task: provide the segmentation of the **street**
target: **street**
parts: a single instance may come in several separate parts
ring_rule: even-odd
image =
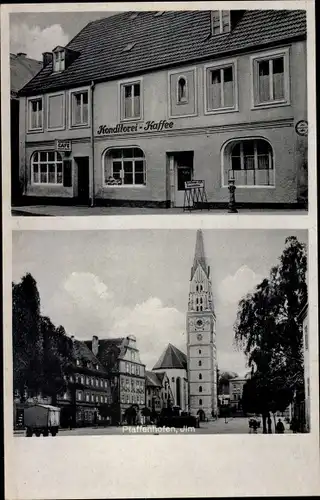
[[[68,436],[95,435],[131,435],[144,434],[148,435],[157,434],[161,435],[202,434],[248,434],[249,432],[248,420],[245,418],[232,418],[228,419],[226,424],[224,418],[221,418],[216,421],[206,422],[200,422],[200,428],[196,429],[192,428],[179,429],[167,428],[163,429],[152,426],[125,426],[91,427],[87,427],[72,429],[60,429],[58,437]],[[15,431],[15,437],[25,437],[25,431]],[[291,433],[286,424],[285,425],[285,433]],[[262,428],[257,430],[258,435],[262,433]]]

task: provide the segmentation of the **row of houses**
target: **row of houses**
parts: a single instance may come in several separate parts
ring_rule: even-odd
[[[43,54],[43,68],[20,90],[19,163],[14,164],[14,183],[20,182],[24,203],[55,203],[183,207],[185,181],[202,179],[205,183],[208,202],[216,205],[228,203],[228,182],[234,178],[237,189],[237,202],[243,205],[295,206],[306,202],[307,190],[307,97],[306,12],[302,10],[258,10],[205,11],[124,12],[89,23],[65,47],[59,46]]]
[[[65,382],[66,390],[57,395],[56,401],[38,394],[34,396],[27,393],[23,399],[16,393],[14,397],[14,418],[15,428],[23,427],[23,413],[25,407],[36,402],[50,404],[54,403],[61,408],[61,427],[73,426],[83,426],[96,424],[100,421],[105,424],[135,423],[142,420],[142,417],[156,417],[163,409],[178,406],[183,410],[187,411],[187,380],[186,376],[187,362],[185,354],[175,347],[169,344],[151,372],[147,370],[141,359],[136,339],[132,334],[126,337],[110,339],[99,339],[96,335],[89,341],[80,341],[73,338],[73,362],[71,367],[65,375]]]

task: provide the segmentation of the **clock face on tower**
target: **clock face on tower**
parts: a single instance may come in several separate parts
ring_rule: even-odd
[[[195,326],[196,330],[203,330],[204,326],[204,322],[203,319],[199,318],[195,320]]]
[[[203,340],[201,339],[203,338],[201,333],[200,332],[197,336],[197,340],[199,341]]]

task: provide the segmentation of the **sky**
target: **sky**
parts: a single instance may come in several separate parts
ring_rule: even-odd
[[[50,51],[58,45],[65,46],[82,29],[90,22],[99,19],[107,17],[115,13],[106,11],[104,12],[74,12],[70,13],[66,12],[40,13],[19,13],[10,15],[10,53],[17,53],[19,52],[26,53],[28,57],[38,60],[42,60],[42,53],[46,51]]]
[[[28,271],[35,278],[40,295],[42,314],[49,316],[55,325],[63,325],[68,335],[72,335],[81,340],[90,340],[94,334],[101,338],[124,336],[131,334],[136,336],[142,362],[146,364],[148,369],[152,368],[169,342],[186,352],[186,319],[190,274],[194,253],[196,230],[149,230],[62,231],[13,231],[13,281],[17,283]],[[238,301],[249,292],[268,275],[271,268],[276,265],[284,247],[286,237],[293,235],[307,244],[307,231],[263,230],[234,230],[203,230],[206,257],[211,269],[212,289],[216,316],[217,352],[219,369],[223,371],[233,371],[242,376],[247,371],[245,355],[235,349],[233,325],[236,318]]]

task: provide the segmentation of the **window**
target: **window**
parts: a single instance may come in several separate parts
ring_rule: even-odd
[[[91,397],[91,401],[94,402],[94,395],[92,393]]]
[[[232,173],[234,177],[236,186],[274,186],[274,176],[273,153],[272,149],[269,143],[262,139],[249,139],[247,140],[237,141],[231,144],[230,149],[230,159],[231,161],[229,175]],[[225,179],[225,183],[227,183],[227,179]]]
[[[187,82],[186,78],[181,76],[181,77],[178,78],[177,85],[177,102],[180,103],[184,103],[188,102],[188,91]]]
[[[143,151],[138,148],[127,148],[125,149],[112,149],[105,153],[104,160],[104,181],[105,185],[133,185],[144,186],[146,183],[146,174],[145,159]]]
[[[90,397],[89,393],[86,393],[86,401],[89,402],[90,398]]]
[[[42,130],[43,126],[43,97],[38,97],[40,98],[36,98],[28,100],[28,121],[29,129],[30,131],[35,130]]]
[[[207,77],[206,94],[206,112],[212,112],[222,110],[232,110],[236,108],[235,89],[235,76],[236,72],[234,62],[220,67],[211,67],[207,68],[206,79]]]
[[[200,359],[198,362],[198,366],[202,366],[202,362]]]
[[[89,95],[88,90],[81,91],[71,92],[70,96],[71,98],[71,126],[74,127],[80,126],[84,126],[89,124],[89,104],[88,106],[89,99]]]
[[[137,364],[136,369],[136,375],[139,375],[139,367]]]
[[[77,394],[77,398],[80,402],[82,399],[82,394],[83,393],[79,392]]]
[[[284,51],[275,51],[268,53],[264,56],[252,58],[253,66],[253,86],[254,106],[278,104],[285,104],[289,102],[289,52],[288,49]]]
[[[200,348],[198,352],[200,355],[202,351],[201,350]]]
[[[199,399],[199,405],[202,405],[202,399]]]
[[[76,365],[79,366],[80,364],[80,363],[79,359],[76,359]],[[42,158],[43,160],[44,156],[43,156],[42,157],[40,152],[40,160],[40,162]],[[47,152],[46,154],[48,154]],[[42,154],[43,155],[43,153]]]
[[[109,397],[105,396],[104,400],[107,405],[108,402],[108,398]]]
[[[202,390],[202,386],[199,386],[199,391],[201,394]]]
[[[175,380],[175,378],[173,376],[171,380],[172,380],[173,383]]]
[[[32,182],[34,184],[63,184],[63,164],[61,154],[55,151],[46,152],[48,151],[42,151],[40,152],[35,152],[32,156],[31,160]],[[80,363],[80,360],[76,360],[77,367]]]
[[[123,84],[120,86],[121,98],[121,120],[140,119],[142,114],[141,109],[141,99],[140,95],[141,87],[141,82],[131,82],[133,83]]]
[[[99,380],[97,379],[96,378],[95,383],[96,387],[100,386],[99,385]]]
[[[61,51],[54,52],[53,56],[54,62],[54,71],[57,72],[63,71],[65,68],[65,51],[63,50],[59,50]]]
[[[60,92],[58,93],[48,94],[46,97],[47,126],[47,130],[63,130],[65,127],[65,92]]]
[[[211,17],[212,35],[214,35],[222,33],[226,33],[230,32],[230,11],[220,11],[216,10],[218,11],[212,11],[211,13]]]
[[[85,377],[81,376],[81,384],[84,384],[84,378]]]
[[[102,389],[104,384],[103,380],[100,380],[100,386]]]
[[[97,403],[98,401],[99,403],[99,397],[97,394],[95,399]]]
[[[200,372],[199,374],[199,378],[201,381],[202,377],[202,374]]]
[[[89,385],[89,379],[90,378],[86,377],[86,384]]]
[[[100,401],[102,404],[104,400],[103,396],[100,396]]]

